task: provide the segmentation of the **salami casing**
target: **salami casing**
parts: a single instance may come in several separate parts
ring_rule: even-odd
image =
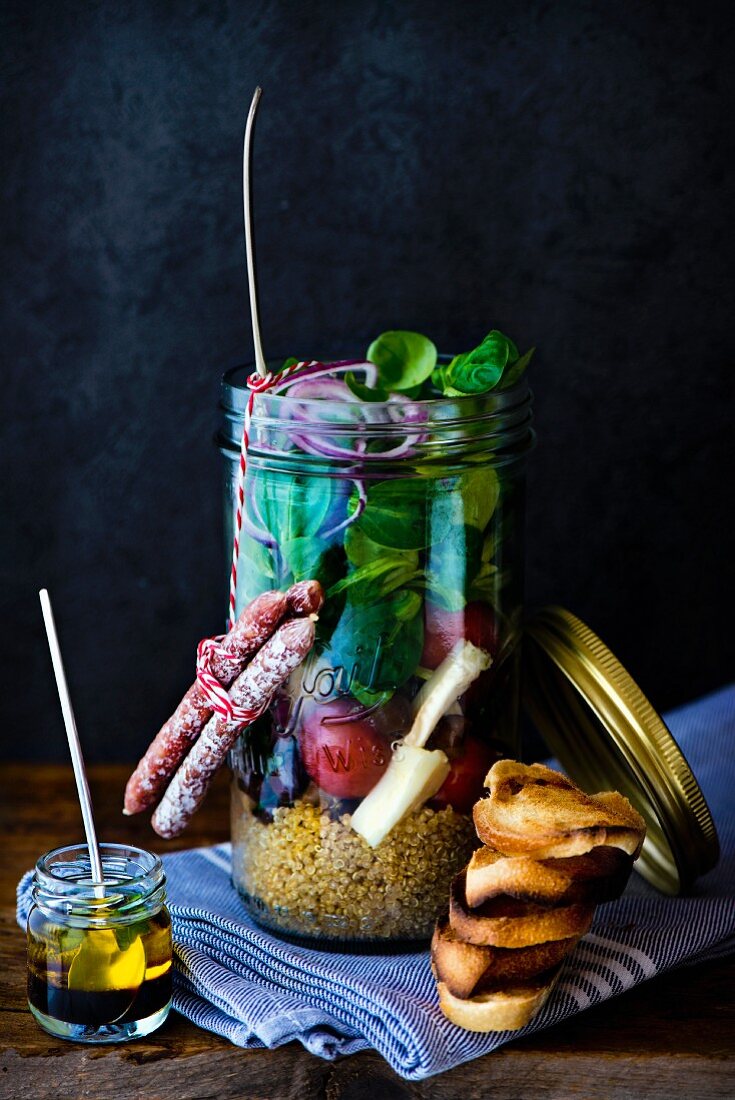
[[[212,717],[171,781],[152,819],[152,827],[163,838],[172,838],[181,833],[201,803],[215,773],[224,762],[241,729],[246,723]],[[282,624],[262,647],[231,687],[229,694],[235,704],[248,710],[251,722],[268,707],[276,690],[305,658],[314,644],[315,628],[311,618],[290,619]]]
[[[213,714],[212,706],[197,681],[187,691],[174,713],[163,726],[140,761],[127,783],[124,799],[124,814],[134,814],[149,808],[158,802],[168,781]],[[224,639],[221,648],[229,657],[213,655],[211,667],[215,675],[225,687],[229,686],[241,672],[247,661],[271,635],[289,607],[288,593],[269,591],[257,597],[242,612],[233,628]],[[298,599],[304,598],[300,591]]]

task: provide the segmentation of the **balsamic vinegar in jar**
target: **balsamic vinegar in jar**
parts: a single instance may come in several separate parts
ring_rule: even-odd
[[[28,997],[30,1006],[44,1016],[67,1023],[97,1027],[146,1019],[163,1010],[170,1002],[172,993],[171,928],[169,915],[165,909],[136,923],[107,928],[71,927],[50,920],[36,907],[30,914],[28,925]],[[75,974],[74,963],[84,950],[86,963],[83,978]]]

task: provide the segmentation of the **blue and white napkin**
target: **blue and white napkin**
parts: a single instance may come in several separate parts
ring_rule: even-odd
[[[275,1047],[296,1039],[314,1054],[328,1059],[373,1047],[405,1078],[422,1079],[487,1053],[511,1039],[547,1027],[680,964],[714,958],[735,950],[735,684],[668,714],[667,723],[697,776],[718,828],[722,851],[719,866],[699,881],[690,897],[661,897],[635,873],[622,899],[598,907],[593,927],[568,958],[551,999],[535,1020],[520,1032],[469,1033],[450,1023],[440,1012],[427,951],[393,955],[340,954],[291,945],[258,928],[246,914],[230,881],[229,845],[185,851],[164,857],[176,953],[174,1007],[196,1024],[245,1047]],[[18,886],[18,921],[26,924],[31,876],[28,872]]]

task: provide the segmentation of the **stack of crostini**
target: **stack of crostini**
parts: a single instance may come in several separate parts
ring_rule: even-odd
[[[490,794],[476,803],[473,813],[477,834],[483,844],[452,884],[448,915],[437,923],[432,943],[432,964],[443,1012],[453,1022],[471,1031],[514,1030],[525,1026],[548,999],[567,955],[590,927],[597,904],[620,896],[645,837],[645,822],[627,800],[615,791],[588,796],[561,774],[540,764],[526,765],[504,759],[495,764],[484,781]]]

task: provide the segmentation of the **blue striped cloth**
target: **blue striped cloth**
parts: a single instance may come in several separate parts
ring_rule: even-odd
[[[244,912],[229,876],[229,844],[165,856],[176,951],[175,1008],[196,1024],[245,1047],[275,1047],[296,1039],[317,1056],[329,1059],[373,1047],[405,1078],[422,1079],[487,1053],[511,1039],[552,1025],[677,965],[724,955],[735,948],[735,752],[735,685],[668,714],[668,724],[692,766],[715,817],[723,852],[718,867],[699,881],[691,897],[663,898],[634,874],[623,899],[598,907],[594,925],[565,963],[559,983],[543,1011],[521,1032],[468,1033],[447,1021],[439,1010],[427,951],[395,955],[359,955],[317,951],[283,942],[258,928]],[[18,920],[24,925],[29,905],[30,872],[18,887]]]

